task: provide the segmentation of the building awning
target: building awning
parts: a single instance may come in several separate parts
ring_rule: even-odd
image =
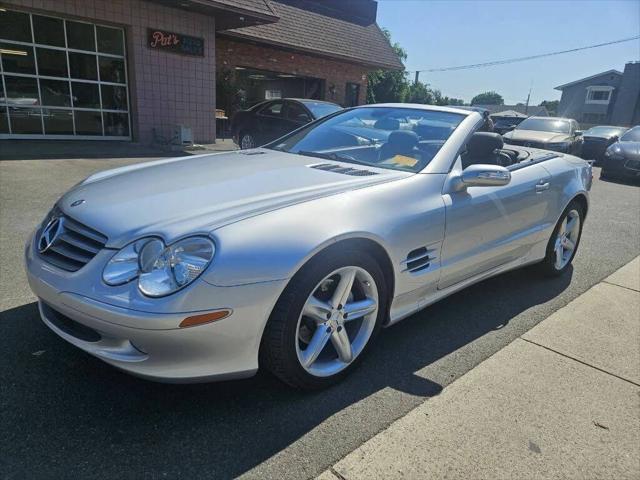
[[[224,30],[259,25],[267,23],[275,22],[279,19],[270,6],[268,0],[151,0],[157,3],[174,8],[214,16],[216,30]]]
[[[361,18],[357,21],[339,15],[320,2],[303,2],[291,0],[268,1],[268,5],[278,18],[278,22],[226,30],[218,34],[222,35],[295,50],[356,63],[376,68],[403,70],[404,66],[374,19]]]

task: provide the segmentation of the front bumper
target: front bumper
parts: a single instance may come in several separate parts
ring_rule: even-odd
[[[210,309],[230,308],[233,312],[231,316],[215,322],[187,328],[177,327],[184,318],[205,313],[209,310],[164,313],[142,311],[118,306],[68,291],[64,275],[56,276],[56,268],[45,262],[39,256],[30,254],[33,245],[27,244],[26,267],[29,285],[38,298],[40,312],[43,322],[58,335],[73,345],[118,368],[144,378],[166,382],[185,383],[246,377],[254,374],[258,368],[258,352],[262,333],[270,313],[286,283],[284,280],[231,287],[216,287],[199,279],[192,288],[205,289],[201,294],[211,299]]]
[[[640,160],[619,158],[614,158],[604,155],[602,162],[602,170],[607,172],[605,174],[629,178],[640,178]]]

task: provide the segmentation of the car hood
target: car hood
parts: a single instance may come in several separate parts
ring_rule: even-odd
[[[537,131],[529,130],[520,130],[516,129],[506,134],[505,133],[505,138],[517,141],[522,141],[543,142],[547,143],[560,142],[569,140],[569,135],[562,133]]]
[[[614,144],[611,148],[616,148],[614,149],[620,148],[626,159],[640,159],[640,142],[632,142],[628,141],[626,142],[618,142]]]
[[[298,203],[408,177],[414,174],[261,149],[249,151],[202,155],[158,161],[124,167],[95,174],[65,194],[57,204],[64,213],[107,236],[107,247],[120,248],[136,238],[149,235],[159,235],[169,242],[183,235],[195,233],[206,233],[233,222]],[[358,176],[311,168],[319,164],[334,164],[360,171],[375,173]]]

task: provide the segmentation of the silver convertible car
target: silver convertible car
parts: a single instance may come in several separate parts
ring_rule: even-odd
[[[400,103],[350,108],[315,121],[262,148],[157,161],[96,173],[71,189],[56,204],[28,241],[25,253],[28,278],[45,324],[63,339],[118,368],[145,378],[171,382],[190,382],[249,376],[264,367],[291,386],[309,389],[326,387],[342,378],[356,366],[381,330],[442,298],[485,278],[533,263],[548,276],[564,274],[576,253],[587,211],[592,172],[589,163],[570,155],[504,144],[498,134],[479,131],[485,119],[474,111]]]

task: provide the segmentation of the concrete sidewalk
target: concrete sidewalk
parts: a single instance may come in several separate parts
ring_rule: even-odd
[[[361,446],[318,477],[323,480],[344,480],[390,478],[423,479],[607,479],[640,479],[640,257],[638,257],[443,390],[440,395],[424,403]]]

